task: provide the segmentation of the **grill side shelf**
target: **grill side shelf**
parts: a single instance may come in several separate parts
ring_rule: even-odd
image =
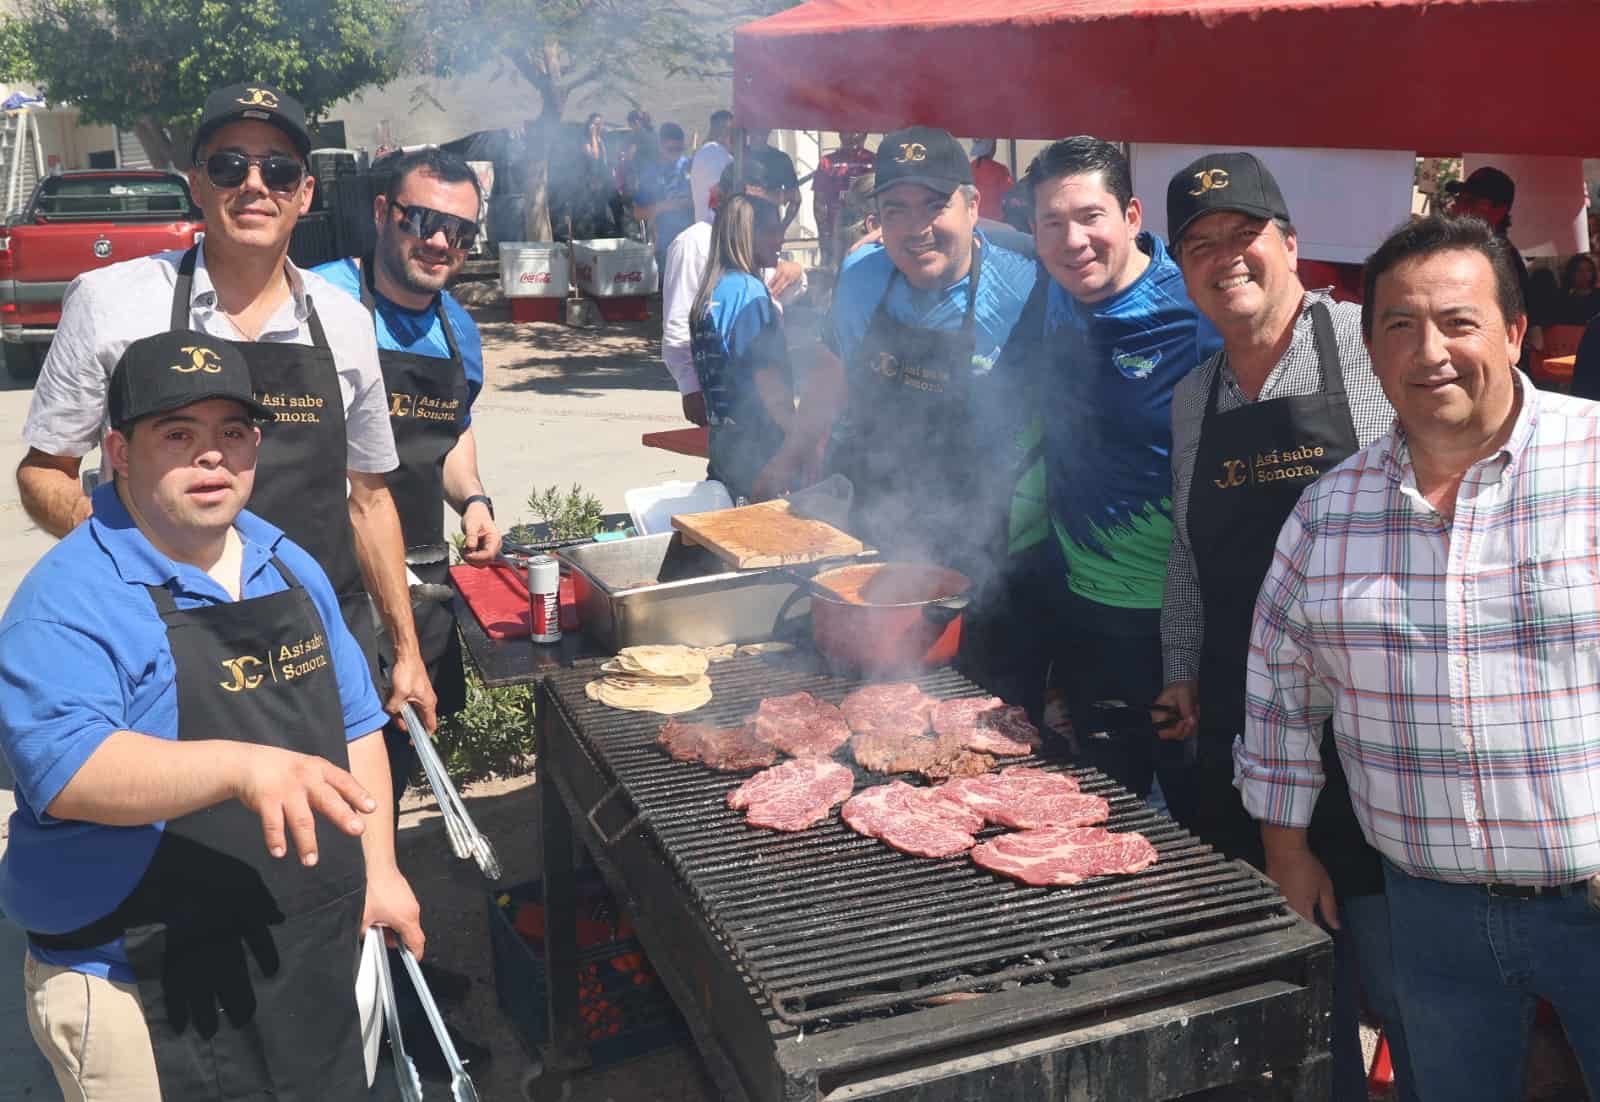
[[[588,763],[617,788],[614,802],[638,812],[622,829],[594,825],[602,836],[645,830],[708,923],[783,1022],[808,1029],[908,1009],[931,997],[1006,988],[1029,982],[1069,983],[1071,975],[1202,946],[1218,946],[1295,924],[1278,893],[1253,873],[1224,859],[1098,773],[1043,758],[1026,763],[1069,773],[1112,803],[1111,829],[1142,831],[1161,853],[1158,864],[1136,877],[1099,878],[1066,888],[1033,888],[994,876],[961,857],[939,860],[911,857],[848,830],[835,809],[824,823],[796,835],[752,829],[725,804],[725,795],[750,775],[715,772],[671,759],[652,744],[664,716],[614,710],[586,699],[583,686],[597,671],[573,670],[550,675],[550,693]],[[803,690],[836,703],[858,684],[762,658],[739,658],[712,665],[713,701],[693,717],[727,725],[741,720],[762,698]],[[982,689],[946,669],[919,679],[924,691],[942,698],[977,695]],[[857,789],[890,779],[860,770]]]

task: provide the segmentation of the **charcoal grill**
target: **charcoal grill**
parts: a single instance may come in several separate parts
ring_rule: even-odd
[[[562,1079],[581,1065],[572,920],[573,834],[576,830],[617,896],[634,913],[640,939],[686,1020],[722,1097],[753,1102],[1166,1099],[1232,1084],[1249,1085],[1249,1097],[1318,1100],[1328,1096],[1331,951],[1327,936],[1289,911],[1275,887],[1241,863],[1227,861],[1097,772],[1044,757],[1030,763],[1070,772],[1112,804],[1111,829],[1141,830],[1161,853],[1158,865],[1134,877],[1097,879],[1066,888],[1032,888],[992,875],[963,858],[912,858],[850,831],[837,817],[797,835],[751,829],[723,801],[742,778],[671,760],[652,743],[663,717],[608,709],[584,697],[592,666],[554,673],[541,683],[538,705],[552,1040],[530,1098],[583,1097]],[[767,697],[803,689],[836,703],[858,683],[768,655],[713,664],[714,700],[695,716],[732,724]],[[947,669],[921,678],[923,690],[941,698],[980,694],[978,686]]]

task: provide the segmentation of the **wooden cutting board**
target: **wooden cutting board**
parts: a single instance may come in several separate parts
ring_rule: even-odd
[[[777,500],[726,510],[672,516],[671,523],[687,540],[702,545],[739,570],[804,564],[827,558],[860,555],[865,546],[855,538],[826,523],[792,514],[787,501]]]

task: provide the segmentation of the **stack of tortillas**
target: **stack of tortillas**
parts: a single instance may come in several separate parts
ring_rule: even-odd
[[[614,708],[672,715],[693,710],[709,702],[712,696],[707,657],[686,646],[676,645],[647,645],[626,648],[600,667],[606,676],[587,684],[586,691],[590,699]]]

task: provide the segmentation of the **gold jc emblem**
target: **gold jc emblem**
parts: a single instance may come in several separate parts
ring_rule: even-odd
[[[905,164],[925,161],[927,156],[926,146],[921,143],[901,143],[899,155],[895,159],[897,163]]]
[[[395,392],[390,394],[390,411],[391,417],[407,417],[411,415],[413,402],[412,396],[399,392]]]
[[[222,362],[218,353],[212,349],[200,346],[183,346],[180,350],[190,356],[190,361],[186,364],[181,363],[171,365],[171,369],[180,373],[204,372],[210,374],[219,374],[222,370]]]
[[[232,680],[219,682],[219,686],[227,692],[233,693],[256,688],[263,679],[263,675],[247,672],[263,665],[262,661],[254,656],[246,655],[234,659],[222,660],[221,665],[231,674]]]
[[[279,105],[278,97],[270,90],[252,87],[246,89],[246,95],[236,100],[240,104],[246,106],[257,106],[269,109],[277,109]]]
[[[1203,170],[1194,174],[1199,186],[1188,193],[1192,196],[1199,197],[1212,190],[1221,190],[1230,186],[1230,175],[1227,169],[1216,168]]]
[[[1222,466],[1224,474],[1223,478],[1214,480],[1214,484],[1219,488],[1224,489],[1236,487],[1244,484],[1247,480],[1247,466],[1245,460],[1233,459],[1223,460]]]
[[[898,359],[886,352],[879,354],[875,367],[877,372],[886,379],[895,379],[900,373],[901,369]]]

